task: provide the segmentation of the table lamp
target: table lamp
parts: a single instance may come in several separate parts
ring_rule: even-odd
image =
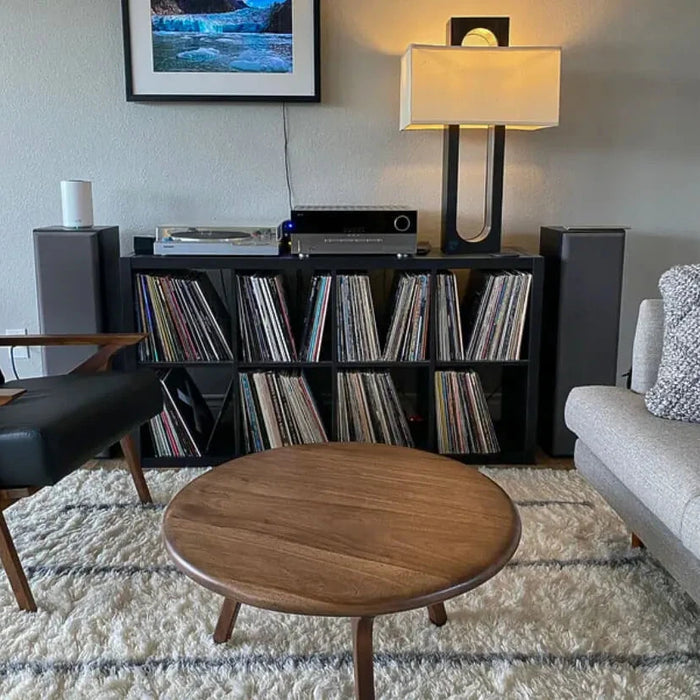
[[[555,47],[509,47],[509,17],[489,18],[452,18],[448,23],[448,46],[410,45],[402,59],[400,121],[401,130],[444,128],[442,251],[448,254],[481,253],[498,253],[501,247],[502,205],[504,164],[505,129],[533,130],[558,125],[561,48]],[[488,128],[488,137],[484,225],[481,232],[470,236],[457,231],[460,128]]]

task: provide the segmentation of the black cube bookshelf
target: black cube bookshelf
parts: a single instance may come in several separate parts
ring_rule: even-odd
[[[538,385],[543,286],[543,257],[514,252],[497,255],[446,256],[439,253],[407,258],[387,256],[249,257],[131,255],[121,258],[122,305],[124,312],[123,331],[137,331],[135,275],[195,271],[207,273],[230,315],[232,360],[216,362],[142,362],[136,350],[129,350],[124,362],[128,368],[147,367],[158,369],[185,367],[199,385],[216,418],[216,437],[209,452],[200,457],[155,457],[147,426],[136,436],[144,468],[191,467],[217,465],[245,454],[238,378],[240,372],[293,370],[303,373],[314,392],[330,440],[336,439],[336,413],[338,401],[337,373],[348,370],[390,372],[398,391],[415,410],[408,416],[416,448],[437,452],[435,385],[436,370],[475,370],[479,375],[487,395],[501,449],[497,454],[448,455],[470,464],[526,464],[534,462],[537,430]],[[438,360],[436,345],[437,323],[435,284],[438,272],[453,271],[461,281],[461,289],[472,274],[509,270],[531,273],[532,277],[520,360],[503,361]],[[409,271],[429,274],[431,290],[427,359],[420,361],[339,362],[337,344],[338,325],[336,311],[338,274],[369,273],[380,336],[383,343],[391,311],[395,275]],[[312,274],[330,274],[332,282],[326,332],[331,335],[318,362],[244,362],[239,334],[236,275],[279,272],[284,276],[291,320],[298,335],[303,324]]]

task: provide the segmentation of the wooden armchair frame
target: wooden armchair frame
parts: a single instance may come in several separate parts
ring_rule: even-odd
[[[36,335],[0,336],[0,347],[30,347],[59,346],[98,346],[98,351],[69,373],[71,374],[94,374],[111,369],[113,356],[123,348],[136,345],[148,336],[144,334],[78,334],[76,335]],[[36,611],[36,605],[4,517],[0,509],[0,558],[20,608],[27,611]],[[128,434],[119,440],[139,497],[142,503],[151,503],[152,499],[147,485],[132,436]]]

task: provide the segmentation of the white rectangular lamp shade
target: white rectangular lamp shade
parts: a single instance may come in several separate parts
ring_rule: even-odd
[[[537,129],[559,125],[559,109],[561,48],[555,47],[463,47],[410,45],[402,59],[401,74],[401,104],[400,125],[402,130],[440,128],[446,125],[459,125],[465,127],[481,127],[501,125],[517,129]]]

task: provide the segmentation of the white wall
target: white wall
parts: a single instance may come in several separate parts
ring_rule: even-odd
[[[409,42],[442,42],[449,15],[511,15],[511,43],[563,46],[561,127],[533,133],[515,133],[508,139],[504,222],[508,241],[536,249],[540,224],[630,224],[624,294],[620,368],[627,368],[637,302],[654,293],[658,273],[673,263],[700,260],[700,92],[697,0],[364,0],[323,0],[323,104],[290,106],[291,156],[297,203],[407,203],[420,209],[422,236],[437,243],[440,200],[441,136],[437,133],[398,131],[399,56]],[[59,180],[69,178],[93,179],[96,222],[121,226],[125,248],[135,232],[150,232],[158,223],[277,222],[287,215],[283,172],[280,104],[127,104],[124,95],[120,2],[72,0],[4,0],[0,6],[0,328],[37,328],[31,234],[32,227],[60,222]],[[463,156],[463,227],[475,228],[480,215],[483,145],[478,134],[470,134]],[[17,365],[22,375],[40,370],[38,353]]]

